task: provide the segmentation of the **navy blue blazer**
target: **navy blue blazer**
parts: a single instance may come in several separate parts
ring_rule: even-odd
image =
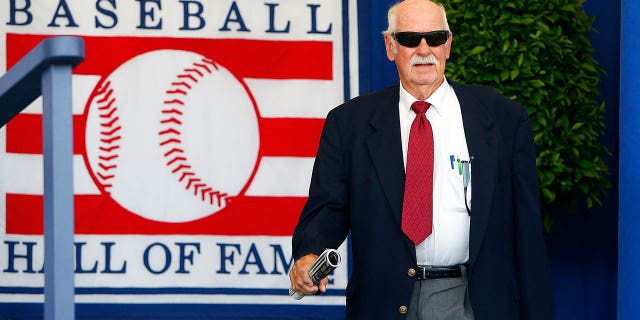
[[[408,306],[415,280],[407,270],[416,267],[415,246],[401,230],[401,213],[405,175],[403,163],[398,110],[399,88],[395,86],[355,98],[332,110],[327,116],[314,165],[308,199],[293,235],[293,257],[297,259],[309,253],[319,254],[326,248],[337,248],[351,232],[353,270],[346,291],[346,319],[406,319],[406,314],[400,313],[401,306]],[[469,154],[473,156],[472,171],[472,195],[468,271],[470,300],[476,320],[553,319],[553,301],[549,263],[543,236],[535,149],[528,114],[522,106],[486,86],[466,86],[449,81],[459,99]]]

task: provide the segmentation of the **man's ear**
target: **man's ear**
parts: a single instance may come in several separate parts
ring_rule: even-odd
[[[395,59],[395,53],[393,53],[397,50],[394,50],[395,43],[390,34],[384,34],[384,37],[386,52],[389,61],[394,61]]]

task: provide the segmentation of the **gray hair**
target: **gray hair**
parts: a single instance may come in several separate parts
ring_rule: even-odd
[[[397,12],[397,8],[400,4],[404,2],[404,0],[401,0],[390,7],[387,14],[388,26],[387,30],[383,31],[383,35],[386,34],[390,35],[395,32],[396,24]],[[446,11],[443,5],[439,3],[434,2],[430,0],[426,0],[432,2],[439,6],[442,10],[442,14],[444,21],[445,30],[451,31],[450,30],[447,19]],[[393,39],[392,37],[392,41],[394,41]]]

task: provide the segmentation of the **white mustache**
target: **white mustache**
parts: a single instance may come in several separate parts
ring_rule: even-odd
[[[437,66],[439,64],[435,57],[432,55],[428,55],[430,56],[413,56],[410,61],[410,66],[413,66],[417,64],[433,64]]]

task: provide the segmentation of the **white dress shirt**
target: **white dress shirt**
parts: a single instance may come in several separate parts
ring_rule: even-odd
[[[470,159],[467,147],[459,101],[453,89],[446,80],[426,101],[432,105],[427,109],[426,116],[433,128],[434,144],[433,201],[433,229],[431,235],[420,244],[416,246],[416,252],[418,265],[443,266],[450,266],[466,263],[469,255],[469,234],[470,218],[465,206],[463,176],[459,170],[458,160],[468,161]],[[411,125],[416,115],[411,108],[411,104],[417,100],[400,85],[400,97],[399,101],[401,134],[405,172],[409,136]],[[467,190],[467,203],[471,209],[471,182]]]

